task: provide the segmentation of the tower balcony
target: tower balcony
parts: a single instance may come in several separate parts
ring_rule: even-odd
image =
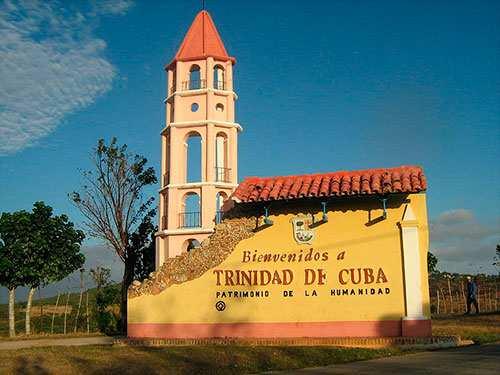
[[[222,80],[217,80],[213,82],[213,88],[217,90],[226,90],[226,82]]]
[[[231,168],[219,167],[215,167],[215,181],[218,182],[223,182],[227,183],[231,182],[230,177]]]
[[[184,91],[191,90],[195,90],[204,89],[207,87],[205,79],[200,79],[198,80],[193,80],[183,81],[181,85],[181,89]]]
[[[179,91],[185,91],[205,89],[207,88],[207,82],[204,78],[199,80],[189,80],[181,82],[180,89]],[[227,85],[226,81],[221,80],[213,81],[213,89],[218,90],[223,90],[223,91],[227,90]],[[169,95],[174,94],[178,89],[177,85],[172,85],[169,89]]]
[[[183,212],[179,213],[179,228],[197,228],[201,227],[201,214],[200,212],[196,212],[192,211],[194,212]]]

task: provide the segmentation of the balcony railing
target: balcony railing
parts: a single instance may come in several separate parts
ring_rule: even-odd
[[[220,81],[214,81],[214,86],[213,84],[214,89],[221,90],[226,90],[226,82],[224,81],[218,80]]]
[[[201,227],[201,216],[200,212],[181,212],[179,215],[179,227],[182,228],[194,228]]]
[[[206,80],[202,79],[200,80],[195,80],[183,81],[181,87],[183,91],[188,90],[193,90],[202,89],[206,88]]]
[[[181,84],[181,89],[184,91],[188,90],[192,90],[203,89],[207,87],[207,83],[206,80],[202,79],[203,80],[193,80],[183,81]],[[226,81],[218,80],[220,81],[214,81],[213,84],[213,88],[217,90],[227,90],[227,86]],[[172,85],[169,89],[169,95],[171,95],[177,91],[177,89],[176,85]]]
[[[215,167],[215,178],[216,182],[226,182],[226,183],[230,182],[230,173],[231,169],[229,168],[219,167]]]

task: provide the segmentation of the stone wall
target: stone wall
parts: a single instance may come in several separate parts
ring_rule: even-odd
[[[129,288],[129,298],[133,298],[145,294],[157,294],[174,284],[179,284],[199,277],[208,270],[222,263],[235,248],[239,242],[254,235],[255,222],[255,218],[247,217],[225,219],[222,223],[217,225],[213,234],[202,243],[200,248],[183,254],[173,258],[168,258],[158,271],[152,273],[149,278],[141,282],[135,280]]]

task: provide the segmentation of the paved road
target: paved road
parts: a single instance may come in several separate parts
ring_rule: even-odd
[[[0,350],[12,350],[24,348],[38,347],[57,346],[72,346],[95,345],[112,345],[114,341],[113,337],[99,336],[94,337],[85,337],[63,338],[53,338],[43,339],[8,341],[0,341]]]
[[[496,375],[500,374],[500,342],[498,343],[479,346],[475,345],[466,347],[457,348],[428,352],[424,352],[402,356],[378,359],[324,367],[282,372],[288,374],[367,374],[371,375],[378,374],[403,374],[407,375],[420,374],[451,374],[456,375],[475,374]]]

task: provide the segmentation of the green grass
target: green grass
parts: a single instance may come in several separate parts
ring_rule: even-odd
[[[91,346],[93,347],[64,347],[64,356],[61,355],[61,348],[39,348],[10,351],[0,351],[0,373],[80,373],[91,374],[95,373],[116,374],[228,374],[253,373],[271,370],[283,370],[335,364],[402,354],[400,349],[346,349],[327,347],[291,347],[203,346],[162,348],[108,347]]]
[[[434,318],[432,322],[433,328],[433,335],[458,335],[463,339],[473,340],[476,344],[481,344],[500,341],[500,313],[487,313],[479,315],[457,316],[441,318]]]

